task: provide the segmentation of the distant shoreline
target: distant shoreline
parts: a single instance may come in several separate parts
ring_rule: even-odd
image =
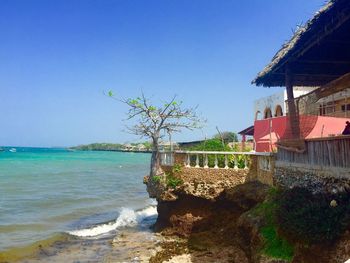
[[[125,144],[113,143],[93,143],[85,145],[80,145],[66,148],[69,150],[93,151],[108,151],[125,152],[146,153],[151,153],[152,151],[152,147],[149,143],[145,142],[143,143],[129,143]]]
[[[98,151],[115,152],[124,152],[129,153],[127,152],[134,153],[152,153],[152,151],[150,150],[145,151],[131,150],[126,150],[118,149],[120,150],[114,149],[116,150],[99,149],[83,150],[81,149],[67,148],[68,150],[83,151]]]
[[[83,145],[79,145],[67,148],[69,150],[90,151],[94,151],[125,152],[148,153],[152,152],[152,147],[149,143],[145,142],[143,143],[128,143],[124,144],[116,143],[92,143]]]

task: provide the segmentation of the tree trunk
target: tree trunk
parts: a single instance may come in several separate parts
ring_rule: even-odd
[[[160,154],[159,149],[158,138],[153,138],[153,147],[151,160],[150,173],[150,177],[158,175],[162,173],[162,171],[160,165]]]

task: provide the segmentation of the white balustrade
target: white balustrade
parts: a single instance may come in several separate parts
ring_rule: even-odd
[[[220,169],[228,169],[232,168],[236,170],[239,169],[248,169],[250,157],[252,155],[267,157],[271,156],[271,153],[244,152],[228,152],[206,151],[177,151],[173,152],[161,152],[161,165],[173,165],[174,161],[174,154],[184,155],[184,166],[189,168]],[[267,165],[263,165],[267,168],[269,168],[269,164]],[[266,159],[265,157],[261,159]]]

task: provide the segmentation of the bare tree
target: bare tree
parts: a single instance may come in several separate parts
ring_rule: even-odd
[[[107,95],[127,105],[129,108],[127,115],[127,120],[137,118],[137,124],[127,128],[130,133],[144,137],[150,138],[152,141],[153,148],[151,160],[150,176],[160,175],[162,172],[160,165],[160,152],[159,141],[167,134],[171,134],[175,132],[179,132],[183,129],[194,130],[192,129],[200,128],[203,121],[196,113],[197,107],[193,108],[184,108],[181,101],[177,101],[177,96],[175,96],[169,101],[160,106],[153,105],[147,97],[142,93],[142,96],[134,99],[126,99],[115,97],[110,90]]]

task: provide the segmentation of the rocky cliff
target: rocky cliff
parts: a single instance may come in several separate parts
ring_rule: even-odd
[[[181,237],[185,242],[186,251],[191,255],[191,262],[262,262],[258,252],[262,242],[258,229],[259,225],[259,219],[250,217],[246,212],[264,200],[270,187],[256,182],[244,183],[248,171],[243,170],[235,176],[227,177],[224,169],[222,174],[211,175],[203,173],[202,176],[192,176],[184,173],[178,175],[181,183],[175,187],[167,187],[166,178],[149,179],[145,177],[145,181],[150,196],[156,198],[158,202],[158,217],[154,230],[161,231],[163,235]]]
[[[163,176],[151,179],[145,176],[145,182],[150,196],[158,200],[158,218],[154,228],[165,236],[169,237],[171,241],[164,245],[164,249],[152,258],[150,262],[164,262],[175,256],[186,256],[187,261],[168,261],[172,262],[235,262],[239,263],[288,262],[344,262],[350,254],[349,236],[348,232],[326,249],[324,245],[318,245],[311,247],[300,246],[296,245],[294,254],[289,258],[284,255],[290,251],[281,253],[272,250],[271,254],[275,253],[279,259],[268,257],[265,252],[266,237],[264,235],[263,227],[267,225],[268,217],[258,211],[267,201],[271,187],[255,181],[247,182],[248,170],[242,170],[235,176],[227,176],[224,169],[222,173],[204,173],[196,175],[185,173],[168,173]],[[284,242],[276,237],[272,237],[272,242]],[[174,185],[174,177],[178,179]]]

